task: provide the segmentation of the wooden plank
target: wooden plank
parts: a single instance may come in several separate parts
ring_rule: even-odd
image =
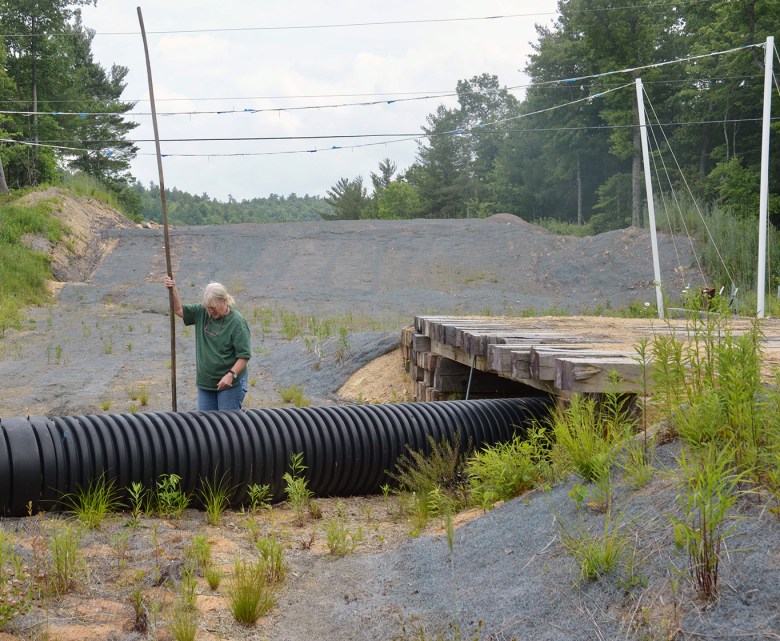
[[[556,346],[541,346],[537,345],[532,348],[530,356],[530,374],[531,378],[543,380],[555,380],[555,361],[562,356],[602,357],[622,357],[631,358],[633,354],[624,350],[615,350],[595,349],[587,345],[573,345],[560,347]]]
[[[423,334],[416,333],[412,335],[412,347],[413,351],[418,352],[430,352],[430,347],[431,339]]]
[[[642,367],[636,360],[624,357],[588,357],[565,356],[558,359],[555,364],[556,371],[554,384],[557,389],[580,393],[604,393],[609,391],[638,393],[642,391],[641,379],[642,375]],[[616,372],[619,377],[619,381],[616,386],[610,378],[612,372]]]
[[[432,342],[432,352],[447,359],[449,359],[461,363],[470,367],[472,364],[472,357],[471,357],[461,350],[439,342]],[[476,357],[475,366],[478,369],[485,369],[486,363],[486,357]]]

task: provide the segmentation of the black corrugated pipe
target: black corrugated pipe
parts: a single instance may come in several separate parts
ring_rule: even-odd
[[[233,488],[230,500],[234,506],[246,501],[249,484],[269,484],[275,500],[284,498],[283,475],[288,472],[292,453],[302,453],[309,488],[316,496],[345,496],[378,493],[400,456],[408,450],[428,450],[429,438],[452,441],[458,431],[461,445],[479,447],[510,439],[526,430],[532,420],[542,418],[549,412],[551,401],[545,398],[505,399],[376,405],[357,405],[214,412],[118,414],[45,418],[30,417],[0,420],[0,515],[17,516],[52,508],[63,496],[85,487],[102,476],[119,488],[127,488],[135,481],[152,488],[162,475],[175,474],[181,477],[181,488],[194,493],[202,479],[219,480],[224,474]]]

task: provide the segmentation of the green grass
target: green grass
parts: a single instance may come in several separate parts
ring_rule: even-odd
[[[220,524],[222,515],[229,506],[229,497],[233,489],[230,484],[226,475],[224,475],[219,479],[201,479],[200,490],[199,488],[198,496],[206,514],[206,520],[209,525],[216,526]]]
[[[35,235],[44,237],[49,242],[53,244],[59,243],[67,232],[67,227],[51,214],[52,204],[50,200],[31,206],[20,206],[15,201],[0,205],[0,336],[6,327],[19,325],[20,311],[24,306],[42,304],[49,300],[50,296],[45,284],[46,279],[52,279],[48,256],[31,250],[20,244],[24,235]]]
[[[306,407],[310,404],[309,400],[304,397],[304,390],[302,386],[298,385],[294,385],[280,389],[280,395],[283,402],[288,403],[292,403],[297,407]]]
[[[262,559],[254,562],[239,560],[235,562],[232,575],[228,581],[226,596],[229,609],[237,621],[246,626],[253,626],[258,619],[269,611],[275,603],[273,595],[266,583],[266,572],[265,563]]]
[[[85,488],[78,488],[75,492],[65,495],[61,500],[67,511],[74,515],[83,525],[89,529],[99,528],[102,522],[112,513],[117,511],[123,507],[120,497],[120,491],[116,488],[113,480],[107,482],[104,476],[100,476]]]

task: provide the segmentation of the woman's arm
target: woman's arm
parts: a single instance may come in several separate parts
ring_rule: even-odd
[[[164,281],[165,286],[172,292],[173,300],[173,308],[174,314],[182,318],[183,318],[183,309],[179,294],[177,289],[173,278],[166,275]]]

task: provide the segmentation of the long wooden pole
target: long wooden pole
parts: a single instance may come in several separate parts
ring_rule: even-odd
[[[164,236],[164,246],[166,261],[167,273],[169,277],[173,278],[167,215],[167,211],[161,152],[151,67],[147,40],[141,8],[137,7],[138,16],[143,42],[146,62],[151,110],[155,141],[159,180]],[[177,411],[176,372],[175,323],[173,290],[169,288],[171,372],[171,383],[172,411]]]

